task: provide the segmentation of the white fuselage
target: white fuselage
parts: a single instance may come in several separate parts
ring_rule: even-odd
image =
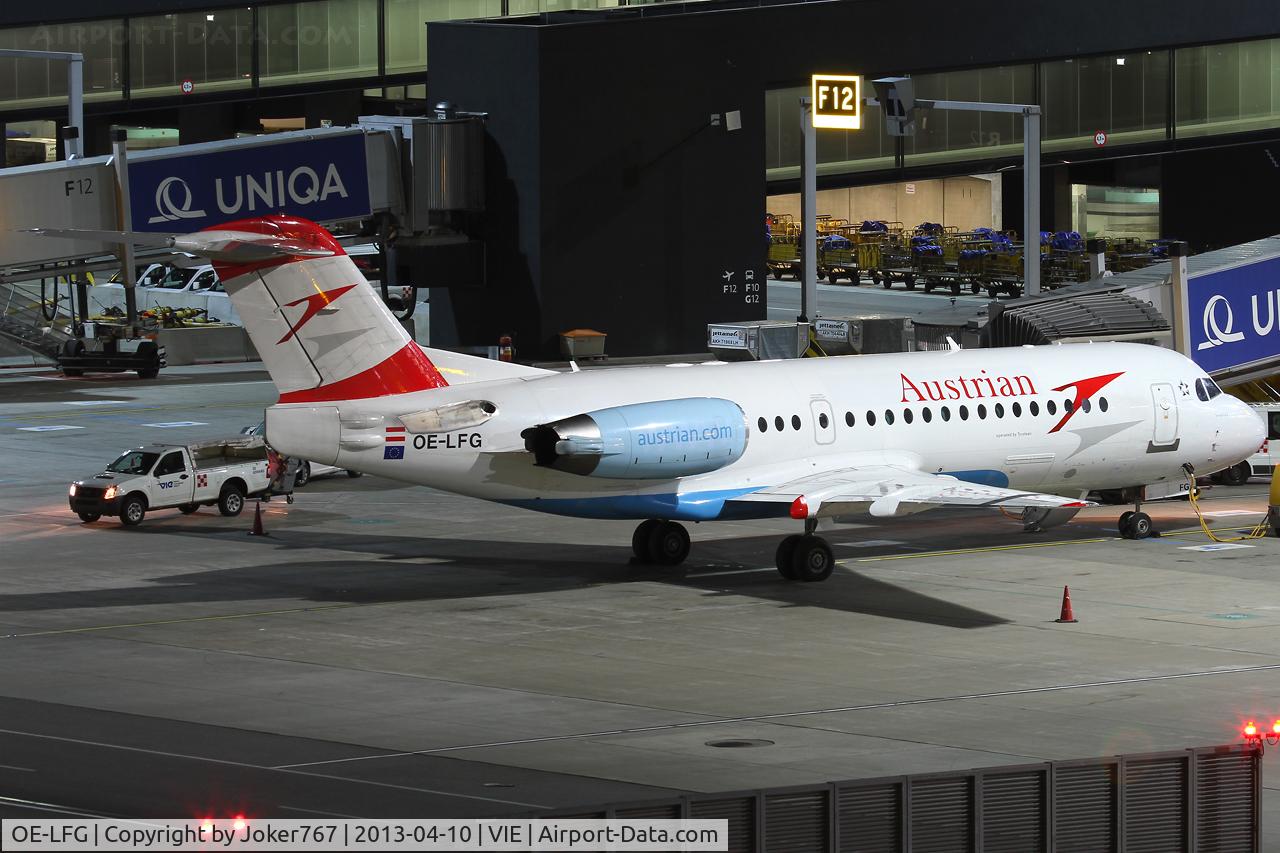
[[[339,443],[332,458],[315,457],[315,435],[291,450],[288,437],[271,432],[274,412],[299,406],[279,405],[268,411],[268,430],[277,448],[341,467],[549,512],[589,517],[709,519],[721,517],[725,500],[795,477],[798,466],[812,472],[851,465],[900,464],[985,484],[1067,495],[1185,478],[1184,464],[1202,475],[1231,465],[1255,452],[1265,436],[1262,420],[1243,403],[1227,395],[1201,400],[1195,385],[1207,375],[1191,361],[1174,352],[1147,345],[1102,343],[828,358],[758,363],[719,363],[611,369],[472,383],[401,395],[324,404],[327,412],[337,411]],[[531,427],[610,407],[687,398],[718,398],[736,403],[744,413],[745,451],[728,465],[705,474],[656,480],[626,480],[581,475],[536,465],[520,434]],[[497,412],[478,427],[430,434],[405,434],[403,458],[388,458],[383,444],[368,444],[369,423],[396,424],[400,416],[463,401],[488,401]],[[777,515],[777,506],[760,504],[759,515]]]

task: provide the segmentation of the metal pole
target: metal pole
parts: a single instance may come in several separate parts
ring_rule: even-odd
[[[802,216],[800,257],[802,269],[801,301],[799,322],[808,322],[817,313],[816,224],[816,132],[812,120],[812,102],[810,97],[801,97],[800,102],[800,114],[803,149],[801,176],[801,212]]]
[[[1036,295],[1040,293],[1040,112],[1039,106],[1029,106],[1023,109],[1024,151],[1024,215],[1023,219],[1024,241],[1024,295]]]
[[[132,232],[131,207],[127,161],[127,130],[123,128],[112,128],[111,135],[113,157],[112,161],[119,190],[118,196],[120,207],[121,231]],[[136,272],[133,243],[127,239],[122,243],[121,258],[123,266],[122,277],[126,307],[126,319],[132,336],[136,337],[138,332],[138,322],[136,300]]]
[[[69,102],[69,116],[70,126],[77,128],[79,132],[72,144],[75,153],[68,152],[68,159],[78,159],[84,157],[84,144],[83,140],[85,133],[83,125],[84,120],[83,111],[83,68],[84,62],[82,54],[74,54],[68,61],[67,68],[68,78],[67,83]]]

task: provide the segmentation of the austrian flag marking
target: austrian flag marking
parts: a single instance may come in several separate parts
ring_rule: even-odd
[[[402,460],[404,456],[404,443],[406,439],[406,428],[402,426],[397,427],[389,426],[385,428],[385,437],[384,460]]]

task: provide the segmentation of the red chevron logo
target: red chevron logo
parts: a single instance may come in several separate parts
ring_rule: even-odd
[[[291,325],[289,332],[277,342],[277,345],[282,344],[292,338],[313,318],[321,311],[344,294],[358,285],[355,284],[315,293],[286,304],[284,307],[292,307],[306,303],[303,314],[295,324]]]
[[[1058,432],[1080,409],[1083,402],[1091,397],[1112,381],[1122,375],[1124,371],[1115,373],[1097,376],[1067,383],[1052,390],[1059,392],[1075,387],[1075,399],[1070,409],[1064,413],[1063,417],[1048,433]]]

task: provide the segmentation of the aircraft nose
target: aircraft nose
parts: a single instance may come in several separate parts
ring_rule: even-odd
[[[1230,420],[1230,440],[1233,451],[1233,457],[1243,460],[1257,452],[1266,438],[1266,423],[1262,416],[1242,401],[1233,399]]]

